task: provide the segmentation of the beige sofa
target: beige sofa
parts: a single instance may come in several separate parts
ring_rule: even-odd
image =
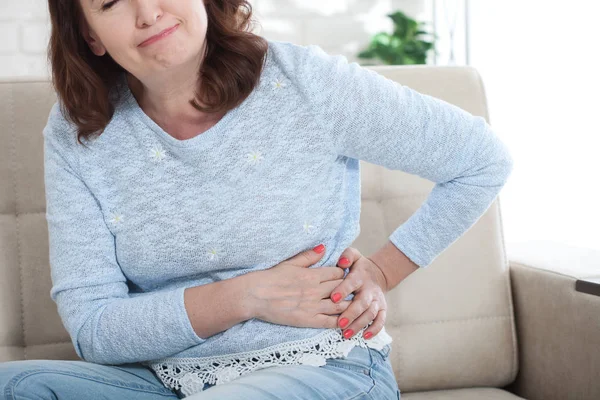
[[[425,269],[418,270],[388,294],[389,311],[386,327],[394,339],[391,359],[404,400],[531,399],[547,400],[582,399],[600,399],[600,298],[592,270],[600,277],[600,257],[597,253],[540,242],[521,245],[506,259],[499,196],[478,222]],[[49,294],[51,287],[43,176],[43,150],[42,131],[55,96],[47,80],[20,79],[0,81],[0,210],[0,362],[25,359],[78,359]],[[408,218],[427,197],[434,183],[412,175],[362,162],[362,198],[361,233],[353,246],[369,255],[386,241],[393,229]],[[468,67],[396,66],[370,67],[389,78],[457,105],[476,115],[489,117],[481,79],[476,70]]]

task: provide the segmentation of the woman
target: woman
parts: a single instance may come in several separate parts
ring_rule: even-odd
[[[5,397],[96,398],[288,399],[400,399],[400,394],[389,358],[391,338],[385,331],[385,293],[418,268],[427,266],[478,219],[492,203],[513,169],[509,151],[482,118],[400,85],[339,56],[330,56],[318,47],[263,39],[247,31],[252,9],[245,0],[49,0],[52,32],[49,51],[58,98],[44,130],[45,175],[53,299],[81,361],[51,360],[13,361],[0,365],[0,386]],[[422,176],[438,183],[424,205],[374,254],[367,258],[350,246],[359,232],[360,196],[360,159]]]

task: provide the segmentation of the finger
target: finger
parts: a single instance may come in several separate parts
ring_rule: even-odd
[[[314,319],[316,320],[318,327],[331,329],[338,328],[337,323],[338,320],[336,316],[331,316],[323,314],[317,314]],[[310,327],[314,326],[312,325],[312,323]]]
[[[368,326],[371,321],[374,321],[378,314],[379,310],[379,304],[376,300],[370,303],[370,304],[362,314],[347,326],[347,328],[343,331],[343,335],[346,339],[350,339],[352,337],[362,329]]]
[[[386,318],[386,309],[381,309],[377,315],[373,322],[363,333],[363,337],[367,340],[371,339],[379,333],[380,333],[383,328],[385,324]],[[373,334],[371,336],[367,335],[369,332]]]
[[[352,302],[347,300],[336,303],[332,302],[329,298],[321,300],[319,304],[319,313],[330,315],[338,315],[344,312],[349,307]],[[337,323],[337,317],[336,320]]]
[[[352,247],[348,247],[343,251],[338,260],[337,265],[338,266],[344,269],[347,268],[353,264],[355,260],[359,258],[355,255],[357,255],[357,250]]]
[[[336,302],[347,297],[351,293],[356,291],[362,287],[363,283],[362,279],[358,277],[359,276],[350,272],[346,277],[337,287],[333,289],[331,293],[331,297],[332,301]]]
[[[290,258],[285,261],[296,266],[305,267],[309,267],[315,264],[324,256],[325,252],[324,245],[319,245],[315,247],[315,248],[303,251]]]
[[[370,306],[372,302],[370,298],[365,295],[356,295],[352,300],[351,305],[338,317],[339,327],[343,329],[347,329],[351,327],[354,321],[364,313]],[[358,329],[354,328],[354,333],[356,333]]]
[[[319,274],[320,282],[329,281],[343,278],[345,274],[344,270],[343,270],[329,266],[330,267],[324,267],[314,268],[310,270],[316,271],[315,273]]]
[[[343,279],[340,279],[336,280],[328,281],[320,283],[318,289],[322,299],[327,299],[331,300],[332,291],[340,285],[343,281]]]

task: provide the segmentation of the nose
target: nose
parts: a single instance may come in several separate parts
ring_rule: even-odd
[[[137,2],[137,19],[136,23],[138,28],[143,28],[154,24],[162,17],[163,13],[162,9],[159,5],[160,1],[152,0],[142,0]]]

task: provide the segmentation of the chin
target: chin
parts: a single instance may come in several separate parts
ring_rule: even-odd
[[[184,57],[180,54],[157,54],[156,56],[151,58],[151,59],[148,63],[144,63],[146,66],[151,65],[155,65],[156,69],[162,70],[172,68],[176,68],[179,66],[183,66],[193,61],[194,57]]]
[[[146,54],[144,58],[149,59],[165,67],[173,67],[186,64],[195,60],[202,49],[192,50],[187,46],[166,45],[168,46],[157,46],[155,50]]]

